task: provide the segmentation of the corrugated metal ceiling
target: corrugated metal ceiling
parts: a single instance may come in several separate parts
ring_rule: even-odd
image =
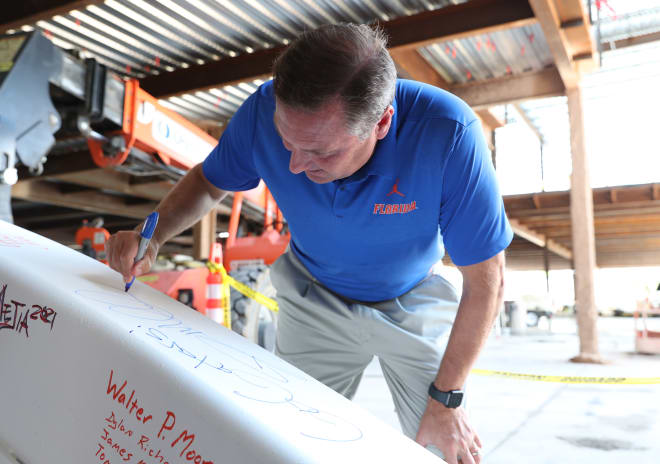
[[[660,31],[660,5],[658,0],[612,0],[597,2],[593,0],[585,0],[586,5],[591,7],[591,18],[595,24],[600,19],[600,36],[601,42],[609,42],[652,33]],[[600,4],[600,14],[597,8]]]
[[[120,72],[137,77],[169,71],[180,68],[287,44],[305,28],[313,28],[325,23],[386,21],[391,19],[462,2],[444,0],[181,0],[106,0],[105,4],[89,6],[36,24],[61,47],[85,50]]]
[[[302,30],[323,24],[344,21],[362,22],[383,21],[464,2],[461,0],[143,0],[107,0],[102,5],[94,5],[27,26],[22,29],[40,28],[60,47],[79,50],[83,55],[92,56],[118,73],[137,78],[158,74],[286,44]],[[420,53],[448,83],[462,83],[541,69],[552,64],[552,58],[540,26],[532,25],[477,36],[437,43],[420,49]],[[226,121],[263,80],[257,79],[250,82],[200,91],[163,100],[163,104],[191,119]],[[610,0],[601,2],[601,34],[604,41],[660,29],[660,8],[655,0]],[[595,2],[591,2],[592,14],[595,18]]]
[[[313,28],[322,24],[346,21],[368,23],[377,20],[387,21],[395,18],[465,2],[463,0],[202,0],[106,0],[104,4],[94,5],[30,25],[23,26],[23,31],[38,27],[57,45],[66,49],[77,49],[84,55],[92,56],[116,72],[125,76],[139,78],[203,64],[207,62],[287,44],[305,28]],[[189,118],[222,121],[227,120],[262,81],[258,80],[202,91],[163,100],[163,104]]]
[[[537,71],[553,64],[553,59],[542,31],[538,23],[530,26],[519,27],[461,39],[441,42],[419,49],[422,55],[447,82],[454,84],[483,80],[530,71]]]

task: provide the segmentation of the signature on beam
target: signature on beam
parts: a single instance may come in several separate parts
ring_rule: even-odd
[[[229,375],[238,381],[234,394],[247,400],[255,401],[265,404],[291,406],[296,426],[302,435],[309,438],[327,441],[348,442],[361,439],[363,434],[360,428],[344,419],[331,413],[295,400],[293,392],[289,388],[290,379],[305,382],[305,378],[293,372],[286,373],[270,365],[268,361],[256,355],[247,352],[186,324],[164,308],[157,307],[134,296],[121,291],[78,290],[74,291],[81,298],[103,304],[103,308],[118,314],[127,319],[140,323],[131,333],[142,336],[164,349],[188,360],[195,369],[207,369],[224,376]]]

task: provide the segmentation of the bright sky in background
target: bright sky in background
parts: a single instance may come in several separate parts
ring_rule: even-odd
[[[657,112],[660,107],[660,42],[603,53],[602,69],[584,79],[585,125],[588,155],[590,159],[592,188],[660,182],[660,119]],[[508,107],[507,112],[514,122],[496,131],[497,157],[497,171],[502,191],[505,195],[569,189],[571,168],[568,116],[565,96],[535,101],[524,105],[546,138],[543,154],[543,182],[541,178],[541,157],[539,140],[515,112],[514,107]],[[615,308],[633,309],[637,300],[648,296],[658,300],[658,294],[655,290],[660,280],[660,267],[598,269],[595,276],[597,305],[600,309]],[[546,280],[544,271],[507,272],[507,299],[526,299],[532,307],[534,299],[546,294]],[[556,307],[573,303],[573,272],[569,270],[550,271],[550,299]]]
[[[585,132],[591,173],[592,188],[660,182],[660,122],[656,113],[660,107],[660,41],[643,45],[604,53],[602,69],[584,79]],[[569,189],[571,168],[568,115],[565,97],[556,97],[523,104],[524,109],[531,108],[530,114],[546,139],[543,151],[543,183],[541,179],[541,157],[539,140],[517,114],[511,105],[506,110],[513,122],[496,131],[497,157],[497,170],[503,195]]]

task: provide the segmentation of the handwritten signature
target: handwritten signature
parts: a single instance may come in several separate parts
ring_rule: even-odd
[[[35,304],[31,305],[13,299],[9,299],[9,303],[5,303],[6,299],[8,284],[3,284],[0,289],[0,330],[5,329],[16,331],[18,333],[24,333],[27,339],[29,336],[29,321],[37,321],[50,326],[50,330],[52,331],[57,313],[54,309],[47,306]]]
[[[182,357],[197,369],[207,369],[219,375],[230,376],[239,380],[239,386],[232,392],[241,398],[266,404],[276,404],[287,405],[293,408],[300,434],[309,438],[327,441],[344,442],[356,441],[362,438],[363,434],[359,427],[336,415],[296,400],[293,393],[289,388],[290,378],[305,382],[306,379],[292,372],[288,374],[270,365],[268,361],[222,341],[202,331],[189,326],[166,310],[139,299],[133,295],[118,291],[84,290],[76,290],[75,293],[82,298],[102,304],[103,308],[140,323],[131,333],[140,334],[161,348]]]

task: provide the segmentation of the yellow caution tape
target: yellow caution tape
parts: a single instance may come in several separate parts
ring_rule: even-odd
[[[522,380],[572,384],[612,384],[625,385],[660,384],[660,377],[639,378],[629,377],[591,377],[569,376],[558,376],[516,373],[512,372],[477,369],[473,369],[470,373],[483,376],[495,376]]]
[[[629,377],[592,377],[570,376],[558,376],[518,373],[512,372],[478,369],[472,369],[471,373],[476,375],[485,376],[492,376],[531,381],[572,384],[608,384],[629,385],[660,384],[660,377],[639,378]],[[277,312],[279,308],[276,301],[254,290],[248,286],[228,275],[223,266],[215,263],[208,262],[207,265],[211,272],[221,272],[223,279],[223,283],[226,282],[247,297],[253,299],[266,307],[272,311]],[[226,301],[229,301],[229,288],[223,285],[227,292]]]
[[[274,312],[278,312],[279,308],[276,301],[252,289],[248,286],[240,282],[228,275],[224,276],[223,274],[223,279],[227,279],[228,283],[238,291],[249,298],[254,300],[263,305],[269,309]]]
[[[278,313],[279,309],[277,302],[273,299],[266,296],[258,292],[241,282],[228,275],[223,265],[209,262],[207,265],[211,272],[220,272],[222,276],[223,282],[227,282],[232,287],[247,297],[256,301],[270,310]],[[228,296],[226,301],[229,301]]]

